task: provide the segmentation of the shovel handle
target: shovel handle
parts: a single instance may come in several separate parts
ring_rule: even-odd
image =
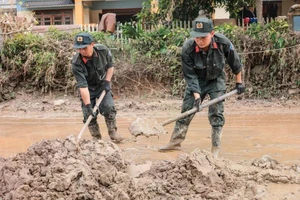
[[[94,116],[90,115],[84,125],[79,134],[77,138],[77,142],[79,142],[79,139],[80,141],[82,135],[86,129],[93,117]],[[104,97],[106,93],[106,92],[107,91],[103,90],[99,98],[96,103],[96,104],[93,109],[93,113],[95,113],[97,110]]]
[[[236,89],[232,91],[223,95],[212,100],[207,102],[200,105],[199,110],[200,111],[206,107],[210,106],[223,100],[226,98],[231,96],[237,93],[237,91]],[[178,120],[195,113],[197,112],[197,108],[194,107],[194,108],[183,113],[182,113],[176,117],[173,118],[166,121],[162,123],[162,127],[163,126],[167,125],[173,122]]]

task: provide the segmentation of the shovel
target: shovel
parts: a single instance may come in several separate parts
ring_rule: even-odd
[[[81,139],[82,135],[85,131],[86,129],[93,117],[94,116],[90,115],[84,125],[79,134],[77,138],[77,147],[80,139]],[[100,96],[96,102],[96,104],[93,109],[93,113],[95,113],[99,107],[99,106],[103,99],[106,93],[106,92],[107,91],[103,90]]]
[[[130,133],[136,137],[140,135],[143,135],[147,137],[153,136],[157,136],[157,135],[166,133],[165,129],[162,127],[164,126],[197,112],[197,108],[193,108],[183,113],[182,113],[176,117],[172,118],[161,123],[160,124],[153,120],[146,120],[139,118],[132,122],[129,128]],[[204,108],[212,105],[224,100],[225,99],[237,93],[236,89],[232,91],[214,99],[205,103],[201,104],[199,108],[199,111],[203,110]]]

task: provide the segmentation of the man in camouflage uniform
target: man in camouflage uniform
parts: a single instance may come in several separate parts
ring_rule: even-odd
[[[236,76],[236,88],[239,94],[243,93],[245,89],[242,83],[242,66],[238,55],[229,39],[223,35],[218,33],[214,33],[213,28],[213,24],[211,20],[205,17],[195,18],[193,25],[193,29],[191,33],[192,38],[185,42],[182,49],[182,68],[184,77],[187,85],[181,111],[182,113],[196,106],[198,110],[201,103],[207,94],[208,94],[211,100],[225,94],[226,90],[224,65],[226,60],[232,71]],[[222,131],[225,121],[223,113],[224,111],[223,101],[222,101],[209,107],[208,119],[212,128],[211,136],[212,140],[212,153],[214,157],[217,157],[219,151]],[[193,114],[182,119],[177,120],[169,143],[165,146],[159,148],[159,151],[178,150],[185,138],[189,125],[195,114]]]
[[[83,116],[84,117],[83,122],[85,123],[89,116],[92,115],[93,117],[88,127],[93,139],[97,140],[102,138],[100,132],[97,120],[97,113],[93,113],[93,108],[96,104],[96,100],[105,89],[106,93],[98,109],[100,114],[104,116],[109,135],[112,140],[118,142],[124,140],[123,136],[117,133],[116,118],[116,111],[113,98],[111,91],[111,80],[114,70],[112,56],[110,50],[106,46],[94,43],[92,36],[88,33],[80,33],[75,36],[75,41],[74,48],[78,50],[78,53],[73,57],[72,64],[72,70],[77,83],[81,97]]]

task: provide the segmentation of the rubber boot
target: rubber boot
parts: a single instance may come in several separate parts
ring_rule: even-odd
[[[214,158],[218,158],[218,155],[220,147],[222,134],[222,127],[212,127],[212,136],[211,134],[212,143],[211,152]]]
[[[188,127],[187,125],[176,125],[173,132],[170,140],[168,144],[164,146],[158,148],[158,151],[162,152],[167,151],[176,150],[180,150],[181,148],[181,142],[183,142],[185,138]]]
[[[117,133],[116,120],[106,120],[105,119],[108,130],[108,133],[110,137],[111,140],[118,143],[124,140],[124,137],[120,134]]]
[[[88,126],[91,136],[92,134],[93,140],[101,140],[102,138],[100,132],[99,125],[97,124],[93,124],[95,125],[90,125]]]

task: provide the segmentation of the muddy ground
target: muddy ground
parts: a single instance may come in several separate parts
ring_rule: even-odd
[[[213,159],[210,154],[210,129],[207,118],[207,109],[197,113],[191,125],[186,139],[182,145],[182,150],[165,153],[157,152],[158,147],[167,143],[174,124],[170,124],[165,127],[168,133],[157,137],[132,137],[128,130],[129,124],[138,117],[153,119],[160,122],[178,115],[180,110],[181,99],[161,99],[142,96],[131,98],[116,97],[116,106],[118,110],[118,130],[126,137],[126,141],[117,145],[109,141],[103,118],[98,119],[103,137],[103,141],[93,142],[87,130],[84,134],[80,144],[80,151],[76,149],[75,140],[83,125],[81,115],[80,103],[76,97],[56,94],[45,96],[29,95],[25,93],[19,93],[16,99],[11,101],[0,104],[0,199],[135,199],[278,199],[300,199],[300,135],[299,131],[300,111],[300,101],[296,99],[291,100],[287,99],[255,100],[232,97],[226,100],[225,108],[226,118],[226,123],[223,134],[221,151],[219,159]]]

